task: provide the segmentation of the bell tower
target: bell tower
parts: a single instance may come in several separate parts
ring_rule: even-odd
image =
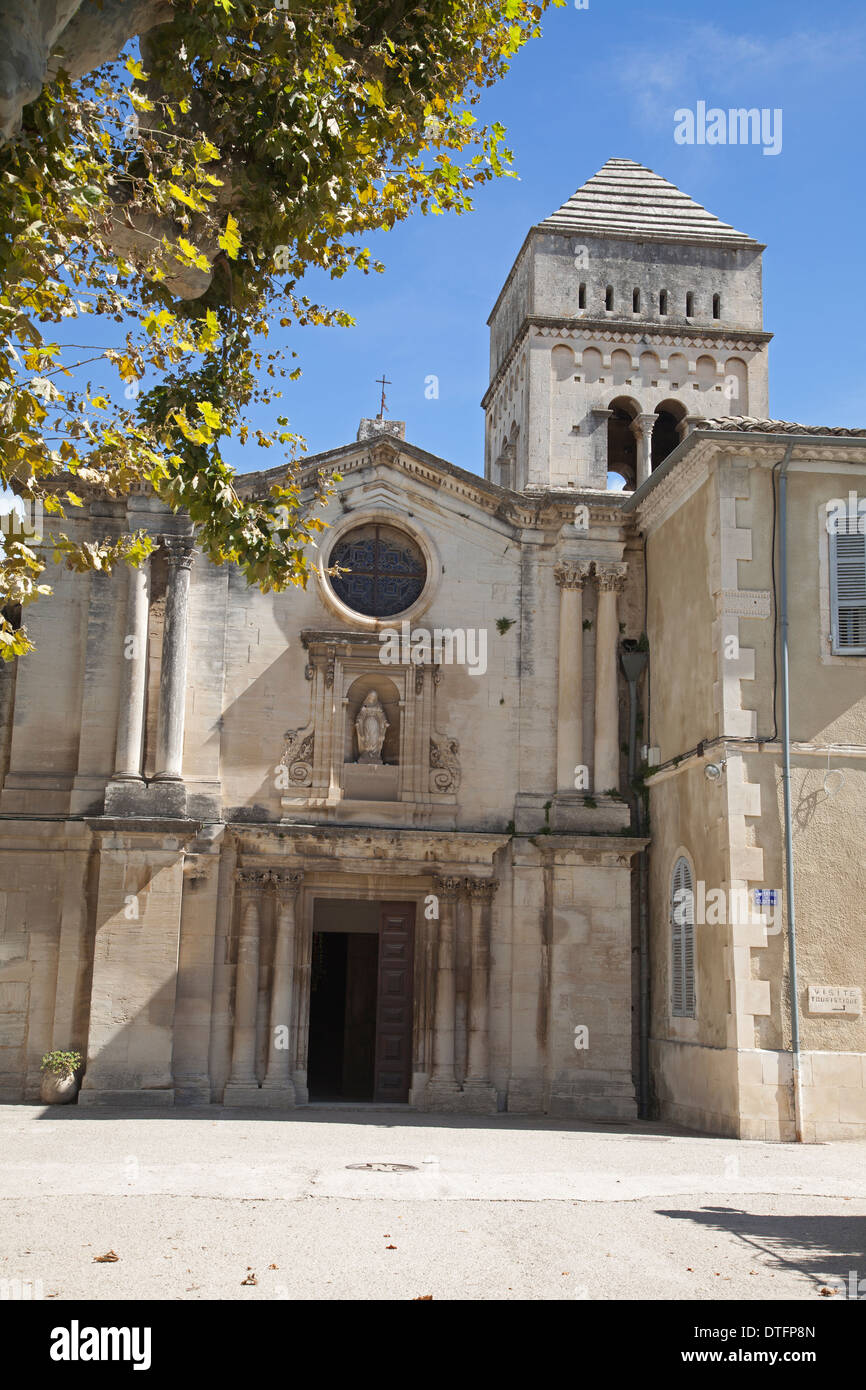
[[[762,331],[761,244],[718,219],[665,179],[632,160],[612,158],[550,217],[531,228],[490,316],[490,383],[485,396],[485,477],[517,491],[555,487],[606,489],[609,473],[620,474],[628,491],[641,484],[699,419],[749,415],[766,418],[768,410],[767,347],[771,335]]]

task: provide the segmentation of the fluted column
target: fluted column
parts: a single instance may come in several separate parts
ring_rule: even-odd
[[[292,1008],[294,972],[295,936],[295,903],[304,876],[301,870],[276,870],[271,873],[276,895],[276,927],[270,1017],[270,1026],[267,1071],[263,1086],[270,1091],[282,1094],[284,1104],[289,1107],[295,1103],[295,1092],[291,1074],[294,1057]]]
[[[468,1030],[468,1060],[464,1089],[490,1087],[489,1068],[489,984],[490,962],[490,908],[497,885],[494,880],[467,878],[465,887],[470,899],[471,911],[471,967]]]
[[[182,781],[182,763],[186,686],[188,633],[188,600],[194,544],[193,537],[163,536],[162,541],[168,563],[168,574],[161,668],[155,780]]]
[[[149,602],[149,557],[137,568],[131,566],[127,567],[127,614],[123,645],[120,690],[120,703],[116,743],[114,779],[142,781],[141,767],[145,711]]]
[[[259,1092],[255,1069],[260,947],[260,903],[268,877],[266,870],[240,869],[236,872],[241,915],[236,972],[234,1022],[231,1075],[225,1093],[225,1104],[250,1099],[250,1091]]]
[[[437,876],[434,880],[434,890],[439,900],[438,939],[436,961],[436,993],[433,1030],[431,1083],[435,1088],[457,1091],[455,1075],[455,1014],[456,998],[455,975],[455,936],[456,902],[463,883],[459,878]]]
[[[582,729],[583,683],[583,589],[589,574],[590,562],[566,560],[556,564],[554,572],[560,595],[558,665],[557,762],[557,790],[563,793],[574,793],[576,769],[582,763],[583,745]]]
[[[652,434],[654,426],[658,417],[655,413],[641,413],[636,416],[631,427],[637,443],[636,487],[639,487],[650,476],[652,469]]]
[[[596,563],[595,570],[598,589],[598,602],[596,624],[596,677],[595,700],[594,787],[595,794],[604,794],[612,789],[619,790],[619,721],[617,675],[617,647],[618,641],[617,596],[624,588],[627,565],[621,562],[611,563]]]

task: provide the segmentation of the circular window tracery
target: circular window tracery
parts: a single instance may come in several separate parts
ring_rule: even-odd
[[[330,582],[336,596],[349,608],[361,615],[376,618],[392,617],[410,608],[422,592],[427,578],[427,566],[421,549],[408,534],[391,525],[383,523],[368,523],[352,529],[337,541],[329,557],[329,567],[338,567],[342,572],[330,575]]]

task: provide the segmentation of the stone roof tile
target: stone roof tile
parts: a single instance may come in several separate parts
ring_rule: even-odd
[[[843,437],[866,437],[866,428],[809,425],[793,422],[742,416],[738,417],[725,417],[702,420],[695,426],[695,430],[739,431],[765,433],[779,433],[838,436]]]
[[[724,223],[663,177],[629,159],[611,158],[554,213],[538,225],[543,228],[570,232],[654,240],[750,245],[756,246],[754,239]]]

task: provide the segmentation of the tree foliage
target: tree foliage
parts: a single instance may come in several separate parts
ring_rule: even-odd
[[[299,438],[280,414],[272,432],[250,427],[249,409],[279,400],[283,378],[299,375],[288,351],[268,349],[269,324],[350,324],[348,314],[309,301],[300,282],[312,266],[337,279],[351,269],[380,271],[364,242],[413,213],[466,212],[475,187],[511,170],[501,124],[479,125],[471,109],[538,27],[547,0],[428,0],[424,4],[282,0],[271,8],[238,0],[175,0],[173,19],[143,37],[139,50],[72,83],[62,72],[25,111],[21,134],[0,156],[0,483],[43,508],[57,527],[41,548],[7,534],[0,558],[0,654],[7,659],[28,651],[31,642],[16,615],[50,588],[42,582],[46,552],[77,572],[142,561],[153,546],[145,532],[84,539],[61,524],[92,487],[119,498],[141,483],[194,521],[198,543],[215,563],[235,562],[251,584],[277,589],[307,582],[307,545],[324,524],[314,513],[332,484],[322,479],[312,505],[302,502],[297,477]],[[278,451],[286,463],[286,478],[261,501],[240,497],[225,452],[230,440]],[[98,345],[105,320],[119,325],[116,348]],[[75,319],[74,344],[52,326]]]

